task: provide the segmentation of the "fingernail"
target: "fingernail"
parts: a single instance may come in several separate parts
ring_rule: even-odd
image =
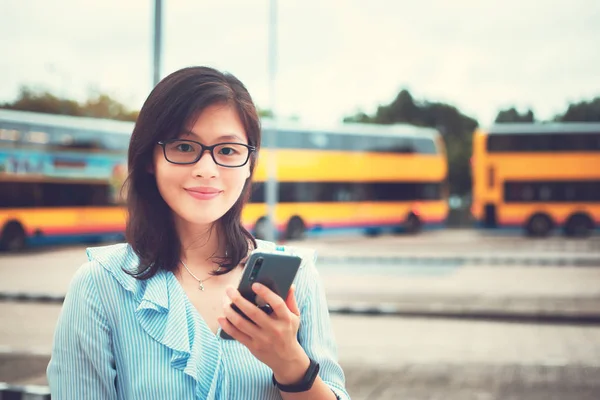
[[[255,290],[259,290],[261,289],[263,285],[259,283],[254,283],[253,285],[253,289]]]
[[[227,287],[226,290],[226,294],[231,298],[233,296],[234,292],[235,288],[234,290],[232,287]]]

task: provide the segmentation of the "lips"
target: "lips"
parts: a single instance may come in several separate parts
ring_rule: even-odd
[[[191,188],[185,188],[186,192],[191,196],[196,199],[201,200],[209,200],[214,198],[221,194],[222,190],[216,188],[210,187],[195,187]]]

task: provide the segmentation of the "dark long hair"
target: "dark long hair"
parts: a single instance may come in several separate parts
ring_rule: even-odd
[[[205,67],[190,67],[174,72],[162,80],[151,92],[140,112],[131,137],[128,154],[128,177],[126,183],[128,214],[126,237],[128,243],[139,257],[140,263],[137,271],[130,273],[138,279],[148,279],[162,269],[174,271],[180,259],[181,242],[176,232],[172,211],[160,195],[154,175],[148,169],[152,166],[154,151],[158,141],[174,138],[196,117],[209,106],[216,104],[228,104],[236,110],[246,131],[249,144],[259,149],[261,133],[260,121],[253,101],[245,86],[233,75]],[[250,196],[252,178],[258,152],[252,152],[250,160],[250,176],[246,181],[240,196],[233,206],[220,218],[220,225],[227,242],[227,257],[220,260],[221,272],[216,274],[226,273],[233,269],[247,256],[249,247],[256,248],[256,242],[250,233],[242,226],[241,219],[242,208]]]

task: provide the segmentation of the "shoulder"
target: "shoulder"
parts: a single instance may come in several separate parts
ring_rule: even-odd
[[[139,261],[132,248],[128,244],[123,243],[114,245],[88,248],[86,251],[88,259],[77,271],[73,280],[73,284],[86,282],[90,284],[103,286],[117,284],[129,291],[136,292],[139,283],[137,279],[130,275],[125,271],[135,272],[138,267]]]

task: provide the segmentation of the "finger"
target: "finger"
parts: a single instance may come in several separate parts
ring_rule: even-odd
[[[289,309],[284,300],[278,295],[267,287],[263,285],[258,283],[254,283],[252,287],[253,291],[263,299],[273,310],[273,314],[280,318],[288,315]]]
[[[259,328],[253,322],[249,321],[241,315],[230,306],[224,306],[224,314],[226,318],[229,322],[231,324],[241,332],[248,336],[251,339],[255,337],[259,334]]]
[[[267,325],[271,322],[268,315],[261,310],[254,304],[249,301],[242,296],[238,290],[230,287],[225,290],[227,295],[231,300],[231,302],[237,306],[240,310],[256,324],[261,327],[263,327]]]
[[[295,294],[295,285],[292,285],[288,293],[288,295],[285,302],[289,310],[293,313],[298,316],[300,316],[300,311],[296,301]]]
[[[224,317],[219,317],[218,322],[221,327],[221,329],[234,339],[241,343],[245,346],[248,347],[251,341],[251,339],[246,335],[239,330]]]

